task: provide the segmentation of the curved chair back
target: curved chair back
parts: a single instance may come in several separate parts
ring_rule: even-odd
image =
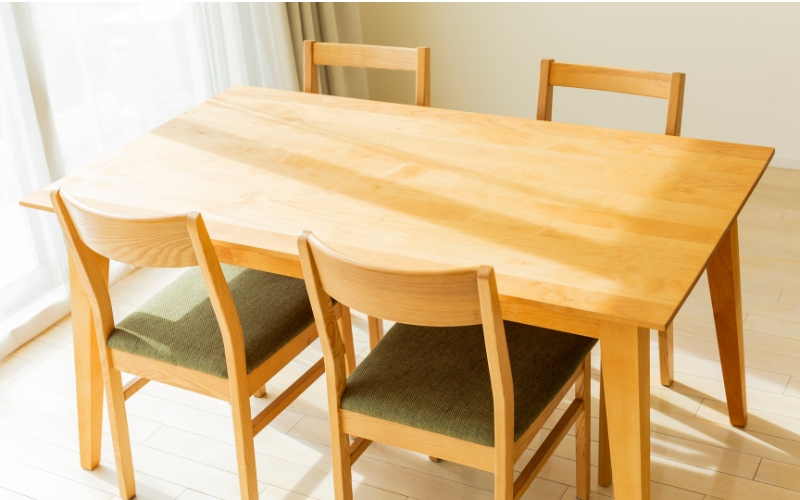
[[[80,241],[99,255],[124,263],[142,267],[186,267],[198,265],[191,237],[188,230],[187,221],[192,214],[152,218],[136,218],[117,216],[101,212],[82,203],[62,189],[55,190],[52,199],[54,206],[63,207],[68,214],[66,221],[73,226]]]
[[[330,408],[332,418],[338,411],[338,401],[346,386],[345,349],[336,321],[331,297],[344,304],[369,315],[420,326],[460,326],[482,324],[491,381],[495,419],[495,435],[498,443],[513,435],[514,400],[510,361],[493,267],[488,266],[439,272],[412,272],[381,268],[357,261],[339,253],[327,246],[309,232],[304,231],[297,237],[301,263],[324,354],[329,394],[334,395],[337,406]]]
[[[478,288],[478,276],[480,267],[439,272],[421,272],[403,271],[381,268],[354,260],[333,250],[311,234],[305,234],[300,237],[306,239],[310,258],[322,289],[328,295],[356,310],[392,321],[420,326],[448,327],[481,324],[481,309]]]
[[[180,215],[152,218],[137,218],[112,215],[87,206],[67,193],[62,187],[51,191],[51,201],[65,237],[66,244],[88,296],[101,351],[105,350],[106,340],[115,327],[106,274],[100,264],[110,259],[129,264],[147,267],[180,267],[199,266],[222,333],[229,378],[233,384],[246,380],[244,349],[241,323],[227,282],[201,215],[196,212]]]

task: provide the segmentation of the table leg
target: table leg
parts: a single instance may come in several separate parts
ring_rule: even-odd
[[[100,463],[103,407],[103,380],[98,347],[89,300],[71,256],[69,260],[70,277],[71,311],[75,366],[80,458],[81,467],[91,471]],[[108,277],[108,259],[101,259],[105,262],[99,262],[101,271]]]
[[[742,427],[747,424],[747,413],[742,310],[738,234],[738,223],[734,221],[728,232],[722,239],[716,251],[712,256],[707,267],[708,278],[713,310],[730,421],[732,425]]]
[[[615,499],[620,500],[650,500],[650,480],[649,347],[650,329],[623,324],[603,323],[600,334],[604,391],[606,406],[611,458],[614,480]]]

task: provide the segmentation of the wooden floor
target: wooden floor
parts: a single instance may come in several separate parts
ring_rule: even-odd
[[[653,335],[651,346],[652,491],[654,499],[697,500],[800,500],[800,171],[770,169],[739,219],[745,323],[749,424],[744,431],[728,425],[707,282],[702,279],[675,321],[676,381],[671,389],[659,386],[657,340]],[[89,473],[78,466],[76,412],[69,317],[0,362],[0,499],[101,499],[118,498],[110,436],[104,433],[102,466]],[[139,499],[238,499],[238,491],[232,429],[227,403],[152,383],[127,402],[128,409]],[[261,499],[333,499],[324,384],[322,379],[255,439]],[[365,500],[437,500],[492,499],[492,475],[446,462],[432,464],[427,457],[375,443],[354,467],[355,498]],[[574,499],[574,442],[570,435],[554,455],[524,498],[551,500]],[[117,317],[121,317],[171,280],[175,273],[140,269],[111,288]],[[253,401],[254,413],[319,357],[319,347],[313,346],[269,384],[270,397]],[[358,350],[367,352],[366,319],[354,316]],[[594,371],[593,434],[596,440],[598,373]],[[594,480],[595,499],[613,498],[613,488],[598,488]]]

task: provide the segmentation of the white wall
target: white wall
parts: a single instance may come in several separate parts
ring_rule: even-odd
[[[683,136],[776,147],[773,166],[800,168],[800,4],[593,4],[361,3],[360,8],[364,44],[432,47],[432,106],[532,118],[535,114],[540,59],[547,57],[569,62],[668,72],[679,71],[687,73],[683,126]],[[553,120],[663,133],[667,101],[564,88],[555,90]],[[413,103],[413,75],[384,71],[369,71],[370,96],[374,99]]]

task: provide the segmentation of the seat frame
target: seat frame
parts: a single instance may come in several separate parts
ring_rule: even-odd
[[[665,135],[679,136],[681,131],[685,81],[685,73],[659,73],[655,72],[563,63],[556,62],[552,59],[543,59],[541,63],[536,120],[552,121],[553,87],[569,87],[645,96],[667,100],[667,115]],[[604,390],[601,382],[600,397],[600,415],[598,483],[604,486],[610,485],[612,476],[606,420]],[[670,386],[674,380],[674,365],[673,326],[671,322],[664,330],[658,332],[660,375],[661,385]]]
[[[514,395],[510,361],[493,267],[488,266],[440,272],[408,272],[371,266],[351,259],[327,247],[310,233],[304,230],[298,238],[300,258],[318,329],[326,368],[335,494],[336,500],[353,499],[351,467],[373,441],[381,442],[494,473],[494,499],[499,500],[519,500],[572,426],[576,424],[576,481],[577,499],[588,500],[590,479],[590,430],[591,352],[587,355],[556,396],[518,440],[514,441]],[[339,332],[331,297],[369,315],[413,325],[453,327],[482,324],[492,389],[494,420],[494,446],[487,446],[342,409],[341,398],[346,388],[346,351],[351,348],[345,345]],[[514,465],[574,385],[575,398],[515,481]],[[348,436],[358,436],[351,445]]]
[[[324,373],[324,360],[320,359],[252,419],[249,397],[257,392],[276,374],[318,337],[315,323],[310,325],[252,372],[247,374],[242,326],[228,286],[201,214],[194,212],[174,216],[154,218],[121,217],[99,211],[85,205],[59,188],[51,192],[51,200],[65,237],[67,247],[90,303],[104,382],[120,492],[122,499],[134,498],[136,492],[125,402],[149,382],[153,380],[229,402],[232,410],[241,498],[245,500],[256,500],[258,495],[253,438]],[[106,340],[115,327],[107,280],[108,258],[125,263],[145,267],[180,267],[199,266],[221,330],[228,373],[227,379],[180,366],[109,348]],[[352,348],[352,332],[346,307],[336,304],[332,311],[341,326],[342,342]],[[134,374],[134,378],[123,386],[120,372]],[[355,367],[353,357],[346,360],[348,373]]]

